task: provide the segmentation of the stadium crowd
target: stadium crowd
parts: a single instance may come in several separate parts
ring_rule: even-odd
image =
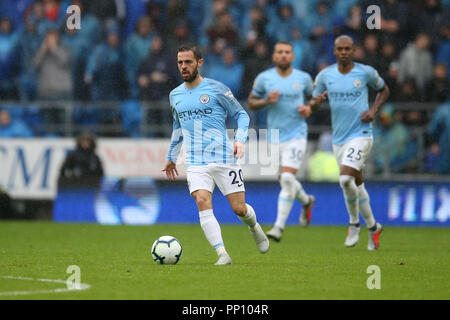
[[[390,106],[381,116],[374,135],[393,142],[388,147],[409,150],[400,155],[410,154],[410,158],[401,160],[407,162],[417,156],[408,130],[416,126],[430,126],[426,143],[429,151],[424,160],[428,171],[438,170],[435,158],[438,153],[450,154],[450,105],[449,97],[450,61],[450,0],[329,0],[120,0],[0,0],[0,133],[0,137],[35,136],[47,136],[47,132],[36,124],[42,121],[49,125],[63,121],[61,114],[51,108],[41,109],[36,101],[58,102],[63,101],[80,101],[88,103],[117,101],[121,104],[123,126],[134,128],[142,116],[139,103],[143,101],[166,101],[170,91],[181,82],[176,68],[175,55],[177,46],[186,42],[197,42],[202,48],[205,60],[203,75],[225,83],[241,101],[245,101],[252,87],[253,80],[258,73],[271,66],[271,52],[274,42],[285,40],[292,42],[296,59],[293,66],[308,72],[313,78],[322,69],[336,62],[333,52],[334,39],[341,34],[350,35],[356,43],[355,60],[373,66],[386,81],[391,90]],[[111,117],[111,112],[96,108],[73,108],[74,123],[90,125],[105,122]],[[81,29],[68,30],[66,24],[68,16],[66,9],[71,5],[77,5],[81,10]],[[366,10],[369,5],[378,5],[381,13],[381,29],[369,29],[366,24],[369,15]],[[429,103],[432,111],[396,107],[399,102],[408,103]],[[158,109],[152,112],[153,123],[170,122],[167,114]],[[329,124],[329,117],[319,112],[307,121],[312,124]],[[431,118],[435,109],[448,118],[442,123]],[[264,126],[264,117],[252,115],[253,126]],[[391,154],[392,165],[398,164],[400,160]],[[381,167],[385,166],[385,158],[375,160]],[[32,106],[20,109],[16,103]],[[14,108],[6,105],[16,102]]]

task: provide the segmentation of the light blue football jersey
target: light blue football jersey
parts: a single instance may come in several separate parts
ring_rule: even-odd
[[[313,81],[309,74],[297,69],[293,69],[292,73],[287,77],[281,77],[276,70],[276,68],[271,68],[259,74],[256,78],[252,90],[252,94],[258,98],[267,98],[270,92],[277,90],[279,91],[279,98],[278,102],[267,106],[267,130],[275,129],[279,129],[279,141],[280,143],[299,138],[307,138],[307,124],[305,120],[297,111],[297,107],[306,104],[306,98],[312,95],[313,87]]]
[[[182,142],[184,142],[186,151],[186,166],[199,165],[206,165],[210,163],[236,163],[233,153],[234,142],[230,140],[227,134],[226,121],[228,115],[237,121],[237,129],[234,140],[245,143],[247,139],[249,122],[249,116],[235,98],[229,88],[217,81],[204,77],[202,81],[197,87],[190,89],[182,84],[170,92],[169,99],[173,117],[173,128],[172,139],[167,159],[175,163],[179,154]]]
[[[345,74],[340,73],[337,64],[331,65],[319,72],[315,80],[314,86],[313,97],[323,93],[325,90],[328,92],[327,96],[330,104],[332,120],[333,144],[338,145],[342,145],[353,138],[360,137],[372,137],[372,123],[363,123],[360,118],[360,114],[369,109],[368,92],[369,87],[379,91],[384,85],[384,81],[373,67],[358,63],[354,63],[354,67],[349,73]]]

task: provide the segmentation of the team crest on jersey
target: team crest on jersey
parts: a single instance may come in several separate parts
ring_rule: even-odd
[[[295,90],[299,90],[301,86],[300,83],[296,82],[294,83],[293,84],[293,89]]]
[[[355,81],[354,79],[353,85],[358,88],[362,85],[362,81],[360,79],[356,79]]]
[[[205,104],[209,102],[210,100],[210,99],[209,95],[205,94],[203,94],[200,98],[200,102],[203,104]]]

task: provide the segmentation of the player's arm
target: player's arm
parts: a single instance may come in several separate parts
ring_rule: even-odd
[[[258,98],[253,92],[249,94],[248,101],[248,106],[250,110],[258,110],[270,104],[272,104],[278,102],[279,94],[278,90],[270,92],[266,98]]]
[[[325,89],[325,91],[310,99],[311,100],[307,103],[310,107],[312,112],[316,112],[320,107],[321,103],[327,99],[327,92]]]
[[[226,111],[237,123],[238,128],[237,129],[234,140],[234,149],[233,153],[237,159],[243,158],[245,151],[244,145],[247,139],[248,135],[248,130],[250,119],[247,113],[236,99],[229,88],[225,86],[220,86],[216,88],[216,95],[221,105]]]
[[[327,92],[324,80],[323,81],[324,75],[322,70],[316,77],[314,84],[314,88],[312,93],[312,97],[309,101],[308,104],[311,108],[311,112],[316,112],[320,107],[321,103],[327,99]]]
[[[311,101],[312,97],[313,89],[314,87],[312,79],[309,74],[307,74],[305,82],[304,95],[306,98],[307,103],[304,105],[297,106],[297,110],[300,115],[304,118],[308,118],[311,115],[312,111],[310,104],[309,106],[309,101]]]
[[[176,162],[182,146],[183,138],[181,127],[176,114],[173,114],[173,130],[171,138],[171,142],[168,154],[166,163],[162,171],[165,172],[169,180],[173,181],[177,175],[178,177],[178,172],[176,168]]]
[[[237,159],[243,158],[245,151],[245,147],[244,145],[247,139],[248,134],[248,130],[250,119],[247,113],[241,106],[241,110],[237,112],[233,118],[237,121],[238,128],[236,132],[234,146],[234,154]]]
[[[279,96],[279,91],[277,90],[268,93],[264,84],[265,82],[265,77],[262,73],[256,77],[254,82],[253,87],[249,95],[248,100],[248,105],[249,109],[255,111],[259,110],[268,105],[278,102]]]
[[[390,91],[384,80],[380,77],[377,71],[371,66],[366,66],[367,74],[366,72],[367,81],[367,85],[378,92],[376,96],[375,100],[372,106],[367,110],[361,113],[360,116],[361,121],[365,123],[372,122],[375,118],[375,116],[378,112],[382,106],[387,100],[390,94]]]
[[[312,97],[313,96],[308,96],[307,99],[308,103],[305,105],[301,105],[297,107],[297,110],[300,115],[304,118],[308,118],[311,114],[312,113],[312,109],[310,105],[309,106],[309,101],[311,101]]]
[[[375,115],[379,112],[380,109],[390,96],[390,90],[386,84],[384,83],[383,87],[378,92],[376,96],[375,100],[373,104],[369,109],[365,111],[360,114],[361,121],[366,123],[371,122],[375,119]]]

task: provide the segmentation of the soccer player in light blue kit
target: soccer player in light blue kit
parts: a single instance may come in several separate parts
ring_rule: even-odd
[[[300,224],[305,227],[310,223],[312,208],[315,202],[314,196],[306,194],[301,184],[295,176],[300,167],[306,151],[307,141],[307,125],[305,120],[311,113],[311,108],[305,104],[311,98],[313,87],[313,80],[308,74],[291,66],[295,58],[292,45],[288,42],[281,41],[276,43],[272,57],[275,67],[262,72],[256,77],[253,89],[248,98],[248,105],[251,110],[259,110],[267,106],[267,114],[268,130],[277,129],[279,133],[279,144],[281,160],[281,168],[280,181],[281,189],[278,197],[277,216],[275,223],[272,229],[268,231],[267,236],[276,241],[280,241],[287,220],[295,200],[299,200],[303,207],[300,217]],[[271,139],[273,143],[278,143]]]
[[[360,228],[359,211],[363,217],[369,230],[368,250],[375,250],[379,248],[379,237],[382,231],[382,227],[374,218],[370,203],[369,195],[364,186],[362,172],[367,157],[371,150],[373,138],[372,133],[372,123],[376,114],[389,97],[390,91],[384,81],[378,74],[376,70],[370,66],[353,62],[354,46],[353,40],[349,36],[343,35],[335,39],[334,52],[338,62],[322,70],[316,77],[311,107],[314,112],[328,96],[332,117],[333,141],[333,150],[340,166],[340,185],[343,191],[344,197],[350,220],[349,227],[345,243],[345,247],[354,247],[359,240]],[[369,109],[368,92],[369,87],[377,91],[376,99]]]
[[[232,260],[226,250],[222,238],[220,226],[214,215],[212,205],[212,194],[216,184],[228,199],[233,211],[243,222],[247,224],[259,251],[264,254],[269,248],[269,242],[261,227],[258,223],[254,209],[245,202],[245,190],[241,166],[236,161],[244,156],[244,144],[247,138],[249,119],[248,115],[233,95],[229,88],[217,81],[207,78],[203,78],[199,73],[204,61],[198,47],[194,45],[186,45],[178,48],[177,57],[178,68],[184,83],[170,92],[169,97],[173,115],[173,130],[171,143],[164,169],[169,180],[174,180],[178,172],[176,168],[176,163],[183,141],[186,151],[187,180],[191,196],[195,199],[199,212],[200,225],[208,241],[216,251],[219,258],[215,265],[222,265],[231,264]],[[238,126],[233,143],[227,136],[226,120],[228,115],[237,121]]]

